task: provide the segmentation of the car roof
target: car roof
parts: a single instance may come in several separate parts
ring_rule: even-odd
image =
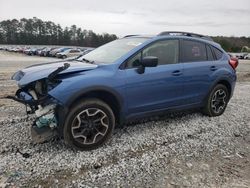
[[[190,39],[198,41],[207,43],[221,49],[221,45],[213,41],[213,39],[211,37],[195,33],[186,32],[176,31],[165,31],[163,32],[162,32],[157,35],[128,35],[123,38],[145,38],[158,40],[159,39],[177,38],[180,39]]]

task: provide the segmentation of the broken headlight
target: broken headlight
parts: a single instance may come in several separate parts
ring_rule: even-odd
[[[37,81],[36,80],[34,88],[37,94],[40,95],[47,95],[50,90],[54,89],[57,85],[61,83],[61,82],[62,81],[58,80],[49,81],[45,79]]]

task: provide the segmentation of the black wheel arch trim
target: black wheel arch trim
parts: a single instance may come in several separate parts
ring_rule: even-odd
[[[221,77],[223,78],[220,78],[214,81],[214,82],[210,87],[207,94],[206,95],[203,100],[204,105],[205,104],[207,97],[208,97],[215,86],[221,83],[222,85],[224,81],[225,82],[228,84],[228,85],[225,86],[228,87],[229,84],[230,88],[230,91],[228,91],[230,95],[230,99],[232,96],[232,88],[233,90],[232,86],[233,87],[229,78],[225,77]]]
[[[118,116],[119,114],[119,119],[117,119],[117,120],[120,126],[121,125],[125,122],[125,118],[124,105],[125,107],[124,101],[122,97],[118,92],[114,90],[110,87],[104,86],[94,86],[86,88],[85,88],[78,91],[71,95],[67,101],[63,103],[63,107],[62,105],[58,114],[60,117],[64,118],[67,114],[72,104],[74,104],[77,99],[80,98],[85,95],[92,92],[106,92],[110,94],[115,97],[115,98],[118,103],[119,111]],[[64,120],[61,120],[61,123],[58,124],[60,124],[64,122]],[[115,111],[114,113],[116,113]]]
[[[124,106],[123,105],[123,100],[121,96],[118,92],[114,90],[110,87],[102,86],[94,86],[86,88],[85,88],[78,91],[72,95],[68,101],[66,101],[65,105],[69,107],[76,99],[90,92],[95,92],[102,91],[107,92],[115,96],[118,102],[120,107]]]

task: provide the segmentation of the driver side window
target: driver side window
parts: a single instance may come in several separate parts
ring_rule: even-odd
[[[158,58],[158,65],[173,64],[177,63],[178,61],[178,54],[179,50],[178,46],[179,44],[178,40],[166,40],[164,41],[160,41],[153,44],[147,48],[143,50],[142,57],[143,58],[149,56],[154,56]]]
[[[158,65],[173,64],[178,63],[179,51],[179,41],[177,40],[167,40],[163,41],[159,41],[154,43],[147,47],[141,52],[140,52],[131,58],[127,63],[127,68],[134,68],[139,66],[140,64],[141,59],[148,56],[154,56],[158,58]]]

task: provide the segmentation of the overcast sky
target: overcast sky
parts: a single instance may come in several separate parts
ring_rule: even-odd
[[[16,18],[32,18],[34,16],[46,21],[50,20],[63,26],[70,26],[74,24],[84,29],[90,29],[98,33],[108,32],[116,34],[120,36],[131,34],[156,34],[162,31],[167,30],[189,31],[214,36],[221,35],[232,36],[250,36],[250,0],[0,0],[0,20]]]

